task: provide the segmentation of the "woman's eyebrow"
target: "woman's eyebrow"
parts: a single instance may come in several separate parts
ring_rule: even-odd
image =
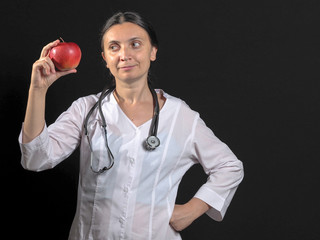
[[[139,40],[143,40],[143,38],[139,37],[134,37],[128,40],[130,41]]]
[[[111,44],[115,44],[113,43],[119,44],[120,42],[121,41],[111,40],[107,43],[110,45]]]
[[[139,37],[133,37],[128,40],[126,41],[129,42],[136,40],[143,40],[143,38]],[[122,41],[115,40],[111,40],[107,43],[110,44],[115,44],[113,43],[118,44]]]

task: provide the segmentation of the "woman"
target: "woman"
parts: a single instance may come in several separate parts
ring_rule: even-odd
[[[149,86],[148,75],[151,62],[156,60],[158,45],[156,35],[151,25],[134,12],[116,13],[107,21],[102,33],[102,56],[114,79],[115,86],[111,88],[111,93],[86,96],[75,101],[68,110],[61,114],[55,123],[47,127],[45,121],[45,95],[50,85],[59,78],[76,70],[58,72],[48,56],[49,51],[60,42],[54,41],[43,48],[40,59],[34,63],[32,72],[26,116],[19,139],[22,153],[22,164],[24,168],[36,171],[52,168],[65,159],[80,145],[80,168],[77,210],[71,229],[69,239],[79,240],[86,239],[181,239],[179,232],[187,227],[204,212],[217,221],[221,221],[236,190],[243,177],[242,164],[227,146],[219,140],[200,118],[198,113],[193,111],[182,101],[160,90],[155,91]],[[201,163],[209,180],[204,184],[190,201],[182,205],[174,205],[179,184],[186,171],[195,163]],[[151,136],[159,140],[151,150],[146,145],[146,138]],[[106,132],[101,130],[105,122]],[[92,108],[99,105],[100,98],[100,107]]]

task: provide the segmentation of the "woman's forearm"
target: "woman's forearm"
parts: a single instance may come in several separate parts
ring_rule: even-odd
[[[32,86],[29,90],[29,93],[27,107],[24,121],[23,132],[22,143],[26,143],[31,141],[40,134],[44,127],[45,123],[45,104],[46,90],[41,89],[41,90],[37,89],[33,89]]]
[[[181,205],[176,204],[171,218],[170,221],[170,225],[177,231],[181,231],[187,227],[196,219],[202,215],[211,208],[210,207],[209,205],[203,201],[197,198],[192,198],[190,201],[185,204]]]

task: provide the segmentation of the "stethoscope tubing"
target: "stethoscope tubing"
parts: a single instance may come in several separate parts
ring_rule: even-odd
[[[102,173],[107,170],[111,169],[114,164],[114,157],[111,150],[110,150],[107,138],[107,126],[105,118],[102,109],[102,100],[111,93],[115,90],[115,86],[109,87],[105,87],[101,93],[98,100],[92,107],[88,113],[86,117],[83,125],[84,129],[84,133],[86,136],[89,143],[89,147],[91,152],[91,159],[90,166],[91,170],[95,173]],[[101,118],[103,131],[105,140],[106,147],[111,160],[109,166],[106,166],[98,170],[94,170],[92,160],[93,148],[89,137],[88,130],[88,123],[91,116],[96,108],[98,108],[99,114]],[[147,150],[153,150],[160,145],[160,141],[157,136],[160,109],[158,100],[156,92],[149,84],[149,88],[152,94],[155,106],[154,107],[154,116],[153,116],[149,132],[149,135],[145,143]]]

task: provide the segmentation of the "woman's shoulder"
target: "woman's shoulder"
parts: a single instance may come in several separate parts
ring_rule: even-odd
[[[165,100],[167,103],[168,101],[174,104],[185,104],[185,102],[181,99],[172,95],[167,92],[166,92],[162,89],[156,89],[156,92],[162,96]]]
[[[99,99],[101,92],[97,93],[94,93],[79,97],[73,101],[69,109],[78,109],[76,110],[85,114],[90,110]]]
[[[170,105],[170,109],[176,109],[174,110],[180,109],[178,110],[185,112],[183,113],[187,113],[191,115],[198,115],[198,112],[194,111],[184,100],[178,97],[172,95],[168,93],[161,89],[157,89],[157,91],[162,93],[163,96],[166,100],[165,104],[166,104]]]
[[[80,97],[73,102],[73,104],[81,106],[85,106],[89,105],[89,106],[93,104],[98,101],[100,94],[101,93],[95,93],[97,94],[92,94]]]
[[[99,100],[99,98],[102,92],[97,92],[99,93],[94,93],[84,96],[80,97],[74,101],[72,105],[76,106],[79,108],[80,108],[86,112],[90,110]],[[114,103],[113,99],[111,97],[112,94],[109,94],[103,98],[102,103],[103,104],[108,103],[106,102]]]

